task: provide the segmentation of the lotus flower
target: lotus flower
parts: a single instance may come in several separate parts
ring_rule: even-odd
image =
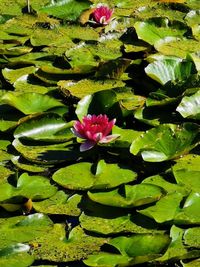
[[[72,129],[72,132],[78,137],[85,140],[84,143],[82,143],[80,147],[80,151],[85,151],[90,149],[96,145],[98,143],[107,143],[112,141],[116,139],[120,135],[109,135],[116,121],[116,119],[109,121],[107,115],[103,115],[101,114],[97,116],[96,115],[88,115],[83,117],[83,118],[82,122],[76,120]]]
[[[103,25],[107,25],[110,22],[112,14],[113,14],[113,10],[106,6],[102,5],[98,7],[97,7],[91,15],[92,18],[95,23]]]

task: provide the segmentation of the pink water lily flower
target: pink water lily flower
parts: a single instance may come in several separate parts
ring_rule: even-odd
[[[107,25],[110,22],[112,14],[113,14],[113,9],[110,9],[109,7],[102,5],[98,7],[97,7],[91,15],[92,18],[95,23],[103,25]]]
[[[112,141],[116,139],[120,135],[112,134],[114,135],[109,135],[116,121],[116,119],[109,121],[107,115],[103,115],[101,114],[97,116],[96,115],[92,115],[88,115],[83,117],[82,122],[78,121],[75,121],[72,131],[76,136],[82,139],[84,139],[84,143],[82,143],[80,147],[80,151],[85,151],[90,149],[96,145],[98,143],[102,144],[103,143],[107,143]]]

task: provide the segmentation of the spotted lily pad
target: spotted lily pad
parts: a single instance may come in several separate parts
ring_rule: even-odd
[[[47,214],[63,214],[72,216],[76,216],[80,215],[80,210],[78,207],[79,202],[80,204],[81,199],[81,195],[76,194],[71,196],[64,193],[64,191],[58,191],[55,195],[45,200],[38,202],[33,202],[33,207],[37,212],[41,212]]]

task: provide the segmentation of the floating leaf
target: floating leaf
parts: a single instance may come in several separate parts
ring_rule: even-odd
[[[196,190],[200,191],[200,183],[199,179],[200,171],[200,163],[199,165],[200,159],[200,155],[190,154],[181,158],[176,161],[177,162],[172,168],[173,173],[177,183],[180,185],[184,185],[188,190],[192,190],[196,191]],[[191,178],[192,176],[192,180]]]
[[[153,235],[147,234],[136,234],[129,237],[118,237],[114,238],[109,241],[109,244],[113,246],[119,250],[122,255],[125,255],[131,257],[143,256],[150,255],[154,255],[155,258],[166,248],[170,241],[168,235],[161,235],[157,234]],[[137,246],[134,245],[137,244]],[[147,260],[146,258],[145,261]]]
[[[187,55],[189,53],[194,53],[199,51],[199,42],[195,40],[191,39],[192,40],[187,39],[172,37],[166,37],[166,38],[159,40],[155,43],[155,47],[157,51],[165,55],[179,57],[184,59]]]
[[[169,81],[181,81],[187,78],[193,73],[195,72],[194,64],[191,62],[184,61],[179,59],[166,59],[162,60],[156,61],[148,65],[145,69],[145,71],[150,77],[163,85],[167,83]]]
[[[158,41],[168,36],[172,36],[181,37],[188,30],[181,24],[169,25],[169,22],[166,18],[164,19],[159,18],[157,24],[156,21],[151,20],[143,22],[136,22],[134,26],[139,39],[141,39],[150,44],[153,45]]]
[[[39,213],[35,213],[27,216],[26,217],[22,216],[13,217],[9,218],[2,218],[0,219],[1,231],[0,229],[1,235],[0,240],[1,240],[0,244],[0,248],[2,249],[7,247],[8,246],[18,244],[19,242],[24,243],[26,243],[30,241],[35,239],[37,237],[44,235],[48,232],[52,230],[53,222],[45,215]]]
[[[63,104],[57,100],[49,96],[36,93],[21,93],[9,92],[2,97],[2,101],[7,104],[14,107],[19,110],[25,114],[29,114],[46,111],[52,108],[57,107],[63,106]]]
[[[72,138],[74,136],[73,135],[70,129],[73,125],[72,121],[68,123],[63,119],[59,116],[55,114],[48,113],[48,114],[40,116],[35,117],[37,118],[32,118],[29,120],[23,123],[18,126],[14,133],[14,137],[17,138],[35,140],[55,142],[63,142],[68,140]]]
[[[140,226],[133,222],[133,221],[130,215],[121,216],[114,218],[105,218],[99,217],[89,216],[83,213],[82,213],[80,217],[79,218],[81,226],[82,227],[88,231],[94,232],[100,234],[107,235],[121,233],[138,233],[142,234],[147,233],[154,233],[158,230],[151,229],[148,229]]]
[[[58,191],[56,194],[49,198],[45,200],[38,202],[33,202],[33,207],[37,212],[41,212],[47,214],[63,214],[73,216],[79,216],[81,212],[79,208],[78,207],[79,202],[80,204],[81,199],[81,195],[76,194],[72,195],[71,196],[64,193],[64,191]]]
[[[200,96],[200,90],[194,94],[190,96],[187,96],[183,97],[181,101],[176,110],[185,118],[190,117],[194,118],[198,120],[200,119],[200,112],[199,108]]]
[[[158,261],[163,262],[163,261],[165,262],[169,260],[173,260],[194,258],[199,257],[200,254],[198,250],[194,250],[194,249],[190,251],[187,250],[187,246],[184,246],[183,241],[184,230],[173,225],[171,228],[170,232],[170,236],[172,240],[167,250],[164,255],[160,258],[157,259]]]
[[[20,156],[13,156],[11,159],[12,163],[18,168],[24,171],[33,172],[31,173],[36,173],[43,172],[47,170],[48,169],[42,166],[31,163]]]
[[[0,257],[0,264],[5,267],[27,267],[34,262],[34,256],[31,255],[27,253],[29,251],[30,247],[27,245],[22,244],[18,243],[18,244],[10,246],[1,250],[0,251],[1,256]]]
[[[40,9],[40,12],[44,12],[55,17],[66,20],[74,21],[80,16],[81,12],[82,12],[90,7],[91,2],[87,0],[81,1],[82,2],[75,0],[59,0],[59,1],[51,3],[51,4]]]
[[[144,134],[142,134],[132,142],[132,144],[130,148],[130,152],[135,155],[140,153],[145,161],[154,162],[160,162],[166,160],[172,159],[180,156],[190,150],[197,145],[195,138],[198,134],[198,130],[197,125],[188,123],[187,123],[182,126],[170,124],[163,124],[155,128],[149,130]]]
[[[172,193],[176,192],[180,193],[184,196],[187,196],[190,191],[188,187],[188,189],[181,184],[177,184],[173,183],[170,182],[165,179],[160,175],[155,175],[144,179],[142,182],[142,183],[147,184],[151,184],[156,185],[162,188],[169,194]]]
[[[132,186],[130,185],[125,185],[123,191],[121,192],[120,188],[107,192],[88,192],[88,194],[89,198],[95,202],[105,205],[107,205],[117,207],[122,207],[126,208],[135,207],[155,202],[159,200],[162,197],[163,193],[160,187],[154,185],[144,184],[140,184]]]
[[[16,70],[12,69],[10,69],[6,68],[2,70],[2,73],[5,79],[9,81],[9,82],[13,84],[14,82],[22,76],[26,74],[34,73],[33,72],[37,69],[33,66],[31,66],[29,67],[21,68]]]
[[[76,97],[78,98],[82,98],[86,96],[94,93],[99,91],[112,89],[117,87],[121,87],[125,84],[121,81],[115,80],[110,80],[106,79],[100,80],[95,79],[93,80],[87,79],[83,79],[77,82],[71,80],[65,81],[59,81],[58,84],[61,88],[62,93],[63,92],[66,92],[66,95],[70,93],[71,95]]]
[[[0,200],[1,202],[16,197],[25,197],[29,199],[40,200],[40,199],[44,199],[50,197],[56,193],[57,189],[55,186],[51,185],[49,180],[47,178],[40,176],[29,176],[26,172],[19,177],[19,178],[17,182],[17,186],[16,188],[11,185],[7,183],[2,184],[0,188],[1,194]]]
[[[180,225],[187,224],[199,224],[200,222],[200,217],[198,211],[198,207],[200,203],[200,196],[199,191],[197,192],[192,192],[187,198],[182,209],[180,211],[175,217],[174,220],[176,223],[177,224],[182,224]]]
[[[179,207],[183,197],[183,195],[179,193],[175,192],[170,194],[169,194],[160,199],[155,205],[139,211],[141,214],[145,214],[144,215],[154,219],[156,222],[161,223],[173,220],[178,212],[180,211],[180,207]]]
[[[34,240],[39,245],[33,249],[33,253],[36,259],[47,260],[53,262],[64,262],[77,261],[85,258],[89,255],[99,251],[101,246],[107,241],[106,238],[95,237],[87,235],[82,229],[82,228],[78,226],[72,229],[70,233],[68,238],[66,238],[65,226],[62,224],[55,224],[53,229],[47,234],[49,235],[39,237]]]
[[[77,163],[60,169],[55,172],[52,177],[55,182],[64,187],[69,189],[76,190],[86,190],[92,188],[92,189],[101,188],[112,188],[124,183],[132,182],[136,177],[136,173],[126,168],[120,167],[116,164],[107,164],[103,159],[97,163],[96,170],[91,170],[96,167],[93,164],[86,162]]]
[[[55,144],[51,145],[47,144],[40,144],[36,145],[31,142],[30,143],[23,140],[19,141],[20,140],[16,139],[13,141],[13,145],[18,152],[26,159],[32,162],[40,164],[50,164],[54,163],[54,164],[71,160],[76,160],[79,156],[80,152],[77,150],[73,150],[73,146],[71,146],[72,142],[67,142],[59,144]]]

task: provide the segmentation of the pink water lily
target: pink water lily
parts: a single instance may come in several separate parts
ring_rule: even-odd
[[[92,18],[95,23],[103,25],[107,25],[110,22],[112,14],[113,14],[113,9],[111,9],[108,7],[104,5],[100,5],[102,6],[97,7],[91,15]]]
[[[107,143],[112,141],[116,139],[120,135],[112,134],[114,135],[109,135],[116,121],[116,119],[109,121],[107,115],[103,115],[101,114],[97,116],[96,115],[92,115],[88,115],[83,117],[82,122],[78,121],[75,121],[72,131],[76,136],[84,140],[80,147],[80,151],[85,151],[90,149],[96,145],[98,143],[102,144],[103,143]]]

